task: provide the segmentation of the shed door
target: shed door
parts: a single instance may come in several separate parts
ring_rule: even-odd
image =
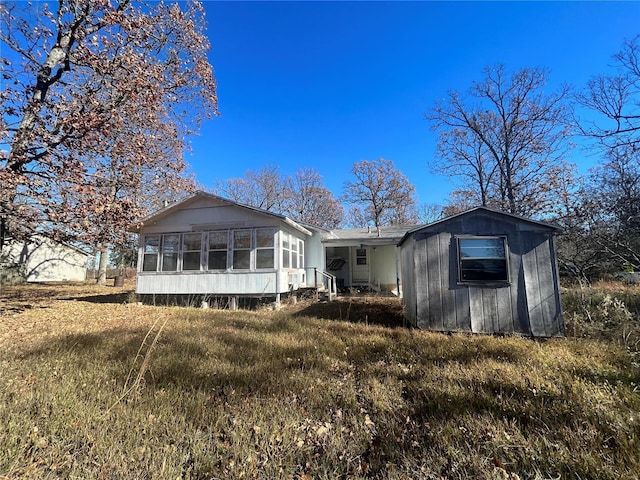
[[[357,247],[353,247],[352,252],[352,284],[357,285],[367,285],[369,282],[369,271],[370,265],[369,250],[367,247],[361,248]]]

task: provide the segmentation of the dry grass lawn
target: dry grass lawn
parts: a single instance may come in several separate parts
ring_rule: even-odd
[[[127,303],[131,289],[80,284],[3,287],[0,293],[0,456],[0,478],[205,479],[252,478],[271,479],[352,478],[635,479],[640,478],[640,368],[636,353],[614,338],[571,338],[536,341],[525,338],[435,334],[402,328],[401,307],[394,299],[364,298],[320,305],[304,302],[278,311],[221,311]],[[583,304],[566,314],[577,323]],[[640,299],[640,292],[625,290],[626,299]],[[633,310],[625,321],[638,322],[638,313]]]

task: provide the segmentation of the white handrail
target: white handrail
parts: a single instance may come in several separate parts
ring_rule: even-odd
[[[315,267],[308,267],[308,269],[313,268],[314,274],[314,287],[317,288],[320,286],[318,280],[318,276],[320,276],[321,284],[328,290],[329,294],[329,301],[332,301],[337,294],[337,285],[336,276],[325,271],[319,270]]]

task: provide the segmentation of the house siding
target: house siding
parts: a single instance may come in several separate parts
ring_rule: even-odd
[[[181,272],[168,274],[147,274],[139,275],[137,285],[137,293],[144,294],[201,294],[238,295],[261,296],[288,291],[288,280],[287,275],[282,275],[276,271],[270,272],[251,273],[241,272],[222,272],[218,273],[196,272],[185,273]]]
[[[2,255],[5,263],[19,264],[27,282],[85,281],[86,277],[88,254],[70,246],[59,244],[43,238],[35,238],[31,241],[10,243],[3,248]]]

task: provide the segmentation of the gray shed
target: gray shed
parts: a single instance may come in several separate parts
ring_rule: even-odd
[[[458,331],[480,333],[513,333],[543,337],[564,335],[557,264],[554,246],[554,235],[559,227],[484,207],[477,207],[467,211],[409,231],[400,241],[403,296],[406,317],[413,326],[436,331]]]

